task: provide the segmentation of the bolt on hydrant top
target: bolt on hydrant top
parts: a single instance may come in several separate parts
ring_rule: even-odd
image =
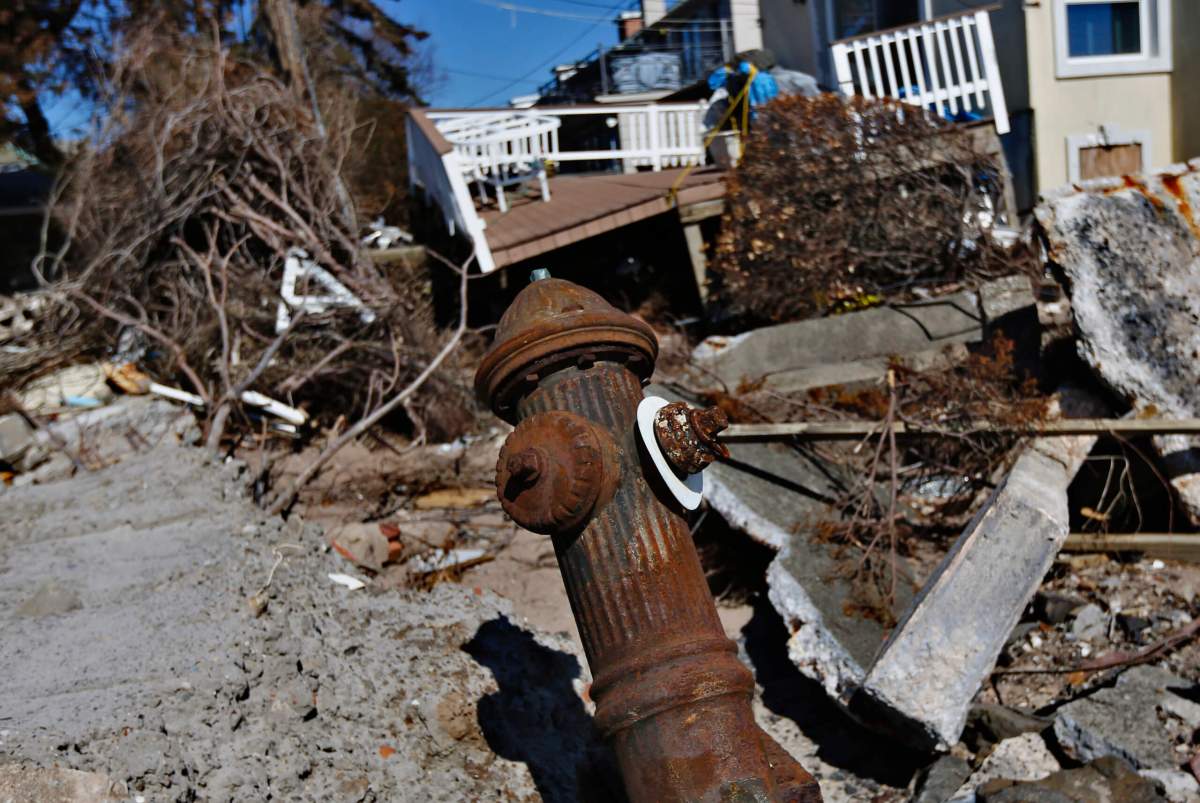
[[[653,370],[658,351],[657,339],[648,324],[616,309],[596,293],[562,279],[542,278],[532,282],[518,294],[499,322],[494,343],[483,359],[475,378],[476,393],[504,420],[515,424],[514,401],[527,386],[535,383],[544,375],[573,361],[583,368],[599,360],[623,361],[641,379],[648,379]]]

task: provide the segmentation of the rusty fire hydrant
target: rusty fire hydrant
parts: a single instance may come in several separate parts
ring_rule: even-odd
[[[551,536],[594,681],[591,694],[596,704],[596,724],[614,748],[630,801],[821,801],[815,780],[756,724],[750,707],[754,680],[723,631],[681,508],[650,464],[637,432],[636,412],[657,356],[657,339],[648,325],[613,308],[595,293],[563,280],[537,276],[502,316],[494,343],[476,374],[476,390],[500,417],[516,425],[502,449],[497,468],[497,488],[503,507],[521,527]],[[698,470],[722,449],[713,436],[725,423],[719,413],[670,406],[659,411],[654,428],[663,452],[681,473]]]

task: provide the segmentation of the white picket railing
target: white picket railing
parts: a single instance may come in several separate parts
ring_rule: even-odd
[[[849,95],[860,94],[867,98],[889,97],[933,110],[943,117],[954,118],[962,112],[986,117],[989,113],[999,134],[1009,132],[1009,121],[988,11],[976,11],[941,17],[907,27],[841,40],[832,44],[831,49],[838,81],[842,91]]]
[[[606,149],[571,149],[560,144],[560,130],[555,130],[538,143],[538,156],[552,163],[613,160],[621,162],[627,170],[646,165],[654,170],[704,163],[703,118],[707,105],[703,103],[681,103],[677,104],[650,104],[614,106],[540,107],[527,111],[528,116],[540,118],[599,117],[616,127],[619,147]],[[472,110],[450,111],[428,110],[424,114],[452,141],[454,132],[476,119],[487,119],[497,116],[497,110]],[[465,158],[474,161],[475,157],[469,145],[455,145]],[[507,117],[519,116],[521,112],[505,111]]]

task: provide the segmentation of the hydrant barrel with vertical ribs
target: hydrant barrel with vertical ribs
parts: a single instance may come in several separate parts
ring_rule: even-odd
[[[634,803],[672,801],[821,801],[817,782],[755,723],[751,706],[754,680],[724,633],[681,507],[672,499],[644,453],[637,434],[636,412],[657,356],[657,340],[650,326],[613,308],[598,295],[563,279],[539,278],[521,292],[499,322],[495,342],[476,372],[476,390],[498,415],[516,426],[501,451],[497,469],[497,490],[504,508],[520,526],[551,537],[592,674],[597,725],[614,749],[629,798]]]

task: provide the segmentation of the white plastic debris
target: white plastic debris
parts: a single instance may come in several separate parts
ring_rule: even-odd
[[[456,549],[446,550],[438,549],[428,556],[424,557],[415,557],[406,562],[407,569],[411,572],[419,574],[424,574],[444,570],[479,559],[485,555],[485,549]]]
[[[329,579],[336,583],[344,586],[351,590],[359,590],[366,586],[365,582],[353,576],[341,573],[328,573]]]
[[[292,248],[287,252],[276,322],[276,332],[281,333],[291,324],[291,312],[293,308],[316,314],[325,312],[332,307],[343,306],[358,310],[360,318],[364,323],[371,323],[377,317],[364,303],[330,273],[309,258],[307,252],[299,248]],[[329,291],[329,295],[296,295],[296,284],[302,279],[309,279],[323,286]]]
[[[412,243],[414,239],[412,234],[398,227],[387,225],[381,216],[368,225],[369,232],[361,241],[362,246],[380,250],[388,249],[399,242]]]

